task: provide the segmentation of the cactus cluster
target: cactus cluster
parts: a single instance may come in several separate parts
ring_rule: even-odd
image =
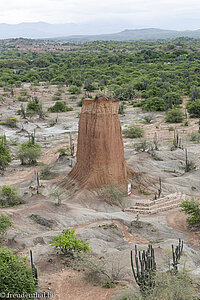
[[[174,135],[173,144],[173,148],[176,149],[178,148],[183,149],[181,137],[180,139],[178,131],[174,130]]]
[[[172,256],[173,260],[172,264],[174,272],[177,273],[178,271],[178,265],[182,254],[183,248],[183,241],[181,241],[180,237],[179,239],[179,243],[174,249],[174,245],[172,243]]]
[[[145,291],[154,287],[155,285],[155,281],[156,263],[154,254],[154,250],[151,244],[150,245],[149,243],[147,251],[143,250],[142,252],[137,250],[137,246],[135,244],[135,260],[136,270],[135,270],[133,262],[133,254],[131,250],[131,265],[134,277],[136,281],[136,282],[140,288],[141,293],[145,293]]]
[[[137,246],[135,244],[135,266],[134,268],[133,257],[133,252],[131,249],[131,266],[132,270],[135,280],[139,287],[142,295],[145,296],[150,293],[153,288],[155,287],[156,263],[155,259],[154,250],[151,244],[148,244],[148,247],[146,251],[144,249],[142,252],[137,250]],[[173,244],[172,245],[172,268],[171,272],[177,273],[178,271],[178,266],[183,250],[183,242],[179,237],[179,242],[177,246],[175,248]]]
[[[32,250],[30,250],[30,254],[31,264],[32,271],[35,282],[35,284],[38,284],[38,273],[37,268],[36,268],[34,263],[33,262],[33,257]]]

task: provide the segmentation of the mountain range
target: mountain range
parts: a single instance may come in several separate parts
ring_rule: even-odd
[[[40,39],[51,39],[69,41],[76,41],[85,42],[97,40],[114,40],[118,41],[145,40],[170,39],[185,36],[193,38],[200,38],[200,30],[185,30],[187,31],[170,30],[155,28],[133,29],[128,29],[115,33],[98,34],[101,32],[115,32],[122,29],[122,25],[116,24],[96,24],[91,23],[79,24],[72,23],[60,24],[51,24],[43,22],[37,22],[33,23],[26,23],[12,24],[0,23],[0,39],[17,38],[21,37],[25,38]]]

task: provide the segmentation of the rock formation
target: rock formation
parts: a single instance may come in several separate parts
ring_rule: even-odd
[[[121,126],[118,116],[119,100],[109,99],[102,97],[98,97],[93,100],[89,99],[84,99],[80,116],[79,125],[78,136],[77,155],[76,153],[77,160],[75,166],[68,175],[73,180],[78,182],[80,186],[89,189],[100,187],[104,185],[108,185],[115,182],[118,184],[125,185],[127,184],[127,171],[126,162],[124,156],[124,150]]]

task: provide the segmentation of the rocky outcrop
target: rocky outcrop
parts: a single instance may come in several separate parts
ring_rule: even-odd
[[[108,185],[115,182],[122,185],[127,184],[127,171],[126,162],[124,156],[124,150],[121,127],[118,115],[119,100],[109,99],[103,97],[98,97],[93,100],[89,99],[84,99],[80,116],[78,136],[77,155],[76,153],[77,160],[75,165],[71,172],[68,175],[73,181],[77,181],[81,187],[90,189],[100,187],[104,185]]]

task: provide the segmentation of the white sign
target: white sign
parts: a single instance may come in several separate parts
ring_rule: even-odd
[[[131,183],[128,183],[128,195],[132,194],[131,193]]]

